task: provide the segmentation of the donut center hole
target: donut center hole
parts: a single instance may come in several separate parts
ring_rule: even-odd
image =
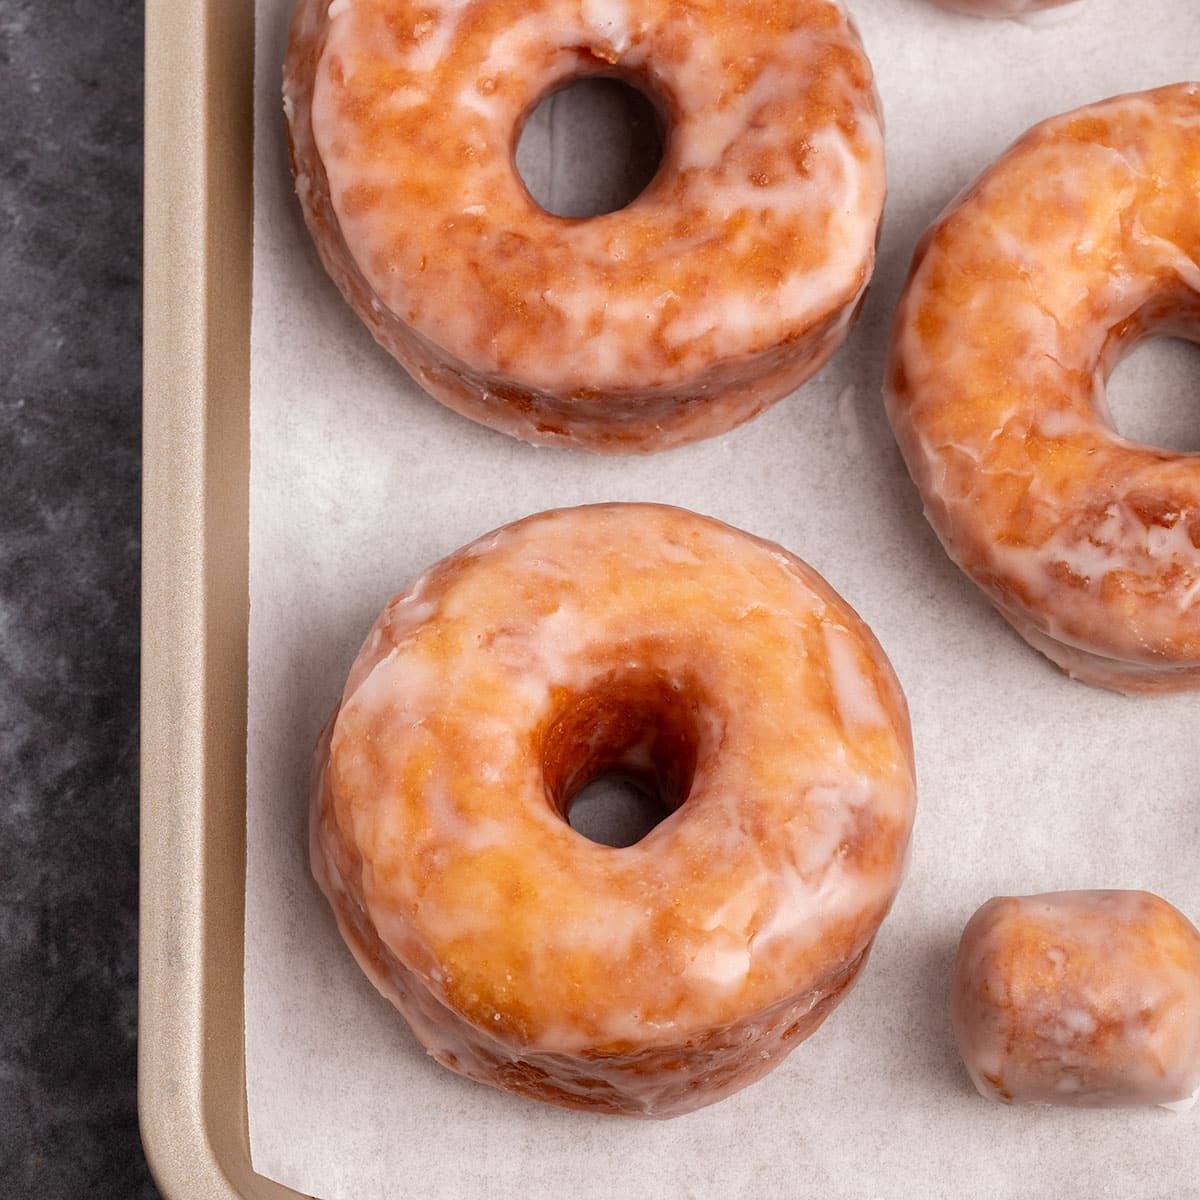
[[[533,199],[548,213],[566,218],[588,218],[625,208],[643,192],[657,173],[663,157],[663,138],[658,111],[647,95],[623,79],[599,76],[578,79],[544,97],[531,112],[520,133],[515,152],[516,169]]]
[[[656,789],[648,785],[646,780],[615,771],[606,773],[584,786],[569,804],[567,819],[572,828],[591,841],[617,849],[637,843],[670,813]]]
[[[1176,452],[1200,452],[1200,416],[1195,405],[1195,395],[1200,377],[1200,344],[1177,337],[1159,337],[1139,343],[1113,370],[1102,393],[1112,427],[1122,436],[1137,443]]]
[[[605,846],[626,847],[639,841],[688,798],[694,780],[698,740],[689,690],[652,673],[636,673],[622,676],[610,676],[583,693],[567,699],[544,733],[542,749],[543,772],[548,802],[580,835]]]

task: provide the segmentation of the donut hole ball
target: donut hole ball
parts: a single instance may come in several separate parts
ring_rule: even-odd
[[[1095,1108],[1158,1104],[1180,1111],[1190,1108],[1200,1091],[1200,933],[1184,915],[1160,897],[1142,891],[1088,890],[992,899],[975,913],[964,930],[955,964],[951,994],[951,1019],[961,1056],[980,1095],[1007,1104],[1047,1104]]]

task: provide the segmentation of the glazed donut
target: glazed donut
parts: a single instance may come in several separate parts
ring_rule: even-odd
[[[936,0],[942,7],[965,14],[982,17],[1022,17],[1043,13],[1049,13],[1053,10],[1073,10],[1082,4],[1082,0]]]
[[[856,979],[900,882],[914,811],[914,777],[907,707],[888,661],[865,625],[814,571],[780,548],[707,518],[655,504],[614,504],[543,513],[494,532],[444,560],[388,605],[367,639],[316,754],[311,826],[313,870],[361,967],[440,1063],[474,1080],[562,1106],[645,1117],[669,1117],[709,1104],[761,1077],[818,1027]],[[672,813],[631,847],[615,848],[590,841],[567,824],[571,801],[591,780],[612,771],[629,773],[657,791]]]
[[[1106,1107],[1158,1104],[1179,1109],[1190,1108],[1200,1087],[1200,933],[1181,913],[1161,898],[1141,891],[1080,891],[990,900],[972,917],[963,934],[953,975],[951,1010],[955,1037],[973,1083],[984,1097],[1004,1102]]]
[[[283,77],[296,186],[310,230],[329,274],[375,337],[431,395],[465,416],[530,442],[613,452],[655,451],[726,431],[795,389],[827,360],[847,334],[872,272],[885,180],[881,126],[871,67],[839,0],[332,0],[299,0]],[[544,97],[583,76],[618,76],[642,88],[659,109],[666,128],[664,162],[648,188],[626,209],[583,221],[552,216],[532,201],[514,166],[515,143],[526,116]]]
[[[1116,433],[1106,411],[1105,384],[1110,371],[1135,343],[1155,333],[1197,337],[1200,318],[1200,84],[1184,84],[1108,100],[1047,121],[1026,134],[941,217],[920,243],[895,322],[885,392],[891,423],[932,525],[948,553],[1030,643],[1077,679],[1126,692],[1186,690],[1200,684],[1200,460],[1129,441]]]

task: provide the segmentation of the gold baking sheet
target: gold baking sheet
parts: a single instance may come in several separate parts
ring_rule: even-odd
[[[138,1097],[143,1142],[153,1174],[166,1200],[262,1200],[299,1195],[251,1171],[246,1122],[242,984],[245,833],[245,774],[248,518],[253,6],[245,0],[146,0],[141,865]]]
[[[144,628],[142,934],[140,1104],[147,1153],[162,1192],[170,1198],[280,1197],[298,1194],[256,1175],[250,1167],[246,1120],[243,1021],[247,574],[253,5],[250,0],[147,0]],[[937,908],[939,937],[904,941],[903,910],[889,926],[894,962],[904,966],[952,947],[945,875],[960,862],[960,840],[937,842],[929,818],[954,806],[963,811],[963,837],[995,833],[997,821],[969,803],[971,778],[952,754],[923,764],[922,826],[916,850],[932,867],[909,880],[902,904]],[[906,202],[898,168],[889,224],[903,233],[878,276],[875,306],[863,319],[883,322],[913,240],[934,207]],[[840,376],[828,383],[826,441],[831,448],[870,435],[871,425],[854,423],[855,404],[877,422],[875,386],[848,390]],[[1030,653],[1009,645],[1012,677],[990,665],[1001,692],[1017,700],[1016,675],[1043,673],[1046,688],[1062,692],[1064,717],[1103,707],[1104,700],[1053,677]],[[1083,68],[1102,72],[1087,88],[1095,96],[1120,89],[1140,67],[1136,47],[1093,60],[1057,59],[1063,90],[1078,86]],[[958,596],[965,614],[979,601],[937,555],[911,559],[927,568],[930,606]],[[983,159],[958,122],[947,119],[938,136],[938,152],[958,176]],[[944,1162],[944,1194],[970,1162],[932,1126],[922,1153]],[[910,493],[896,489],[899,516],[888,516],[906,553],[924,544]],[[1095,1123],[1063,1161],[1077,1171],[1103,1165],[1105,1127]],[[945,708],[913,670],[927,746],[935,747]],[[891,595],[854,587],[893,633],[885,644],[901,643],[901,617]],[[1164,863],[1177,859],[1177,844],[1160,837],[1143,824],[1117,860],[1130,873],[1146,840],[1164,846]],[[817,529],[800,549],[836,565],[838,580],[853,583],[854,555],[815,544]],[[978,854],[981,874],[1000,861],[1009,879],[1038,871],[1039,858]],[[1063,797],[1091,789],[1100,827],[1112,808],[1096,784],[1068,780]],[[903,1033],[913,1043],[913,1025],[941,1028],[924,991]],[[1049,785],[1040,828],[1049,844],[1064,806]],[[894,131],[903,115],[901,87],[884,87]],[[1038,1148],[1032,1133],[1020,1152],[1020,1166],[1035,1178]],[[1007,631],[985,613],[978,633],[1002,646]],[[1048,110],[1024,99],[1011,133]],[[1027,752],[1059,770],[1052,738]],[[526,454],[496,438],[487,454],[524,461]],[[1088,0],[1088,21],[1102,8],[1116,15],[1117,0]],[[904,1077],[907,1111],[922,1120],[910,1078]],[[882,946],[871,975],[883,987],[888,963]],[[865,14],[875,9],[891,23],[890,3],[860,1]],[[1154,885],[1157,875],[1144,874],[1105,882]],[[920,12],[916,0],[894,0],[910,21]],[[813,429],[819,403],[794,410]],[[1132,770],[1122,786],[1137,794],[1145,785]],[[1184,0],[1173,36],[1186,43]],[[955,36],[980,41],[984,32],[964,25]],[[896,13],[891,42],[900,41],[902,13]],[[423,419],[450,421],[430,404]],[[1009,1117],[979,1109],[980,1123]],[[1179,886],[1164,892],[1188,905]],[[1153,1143],[1148,1137],[1145,1162],[1154,1164]],[[988,894],[988,879],[979,879],[979,900]],[[1185,773],[1191,754],[1173,766]],[[473,532],[488,527],[472,515]]]

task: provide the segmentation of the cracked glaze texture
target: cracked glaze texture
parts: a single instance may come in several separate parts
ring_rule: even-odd
[[[895,322],[885,392],[891,423],[932,525],[949,553],[1027,640],[1070,674],[1091,683],[1128,692],[1194,690],[1200,678],[1200,459],[1131,442],[1116,434],[1106,413],[1105,381],[1116,363],[1138,340],[1155,333],[1197,337],[1200,326],[1200,84],[1183,84],[1108,100],[1047,121],[1026,134],[951,206],[921,241]]]
[[[709,1104],[761,1077],[818,1027],[856,978],[900,882],[916,803],[911,741],[905,700],[884,654],[861,620],[814,571],[780,548],[712,520],[666,506],[621,504],[548,512],[500,529],[444,560],[388,605],[362,648],[316,756],[312,813],[312,864],[349,947],[436,1060],[470,1078],[555,1104],[646,1117],[669,1117]],[[619,849],[590,842],[566,823],[570,801],[592,778],[616,770],[642,777],[674,811],[635,845]]]
[[[951,1008],[956,1040],[972,1079],[982,1096],[1004,1102],[1106,1107],[1156,1104],[1189,1109],[1200,1086],[1200,933],[1174,907],[1152,894],[1138,891],[1078,891],[991,900],[972,917],[962,936],[953,977]]]
[[[870,64],[839,0],[326,0],[300,0],[293,22],[283,86],[298,196],[326,269],[375,337],[431,395],[464,415],[527,441],[611,452],[649,452],[724,432],[798,387],[834,353],[849,330],[871,275],[885,188],[882,131]],[[622,77],[644,89],[662,113],[667,132],[663,165],[645,192],[624,210],[583,221],[552,216],[532,201],[514,167],[519,126],[541,98],[577,78],[598,73]]]

